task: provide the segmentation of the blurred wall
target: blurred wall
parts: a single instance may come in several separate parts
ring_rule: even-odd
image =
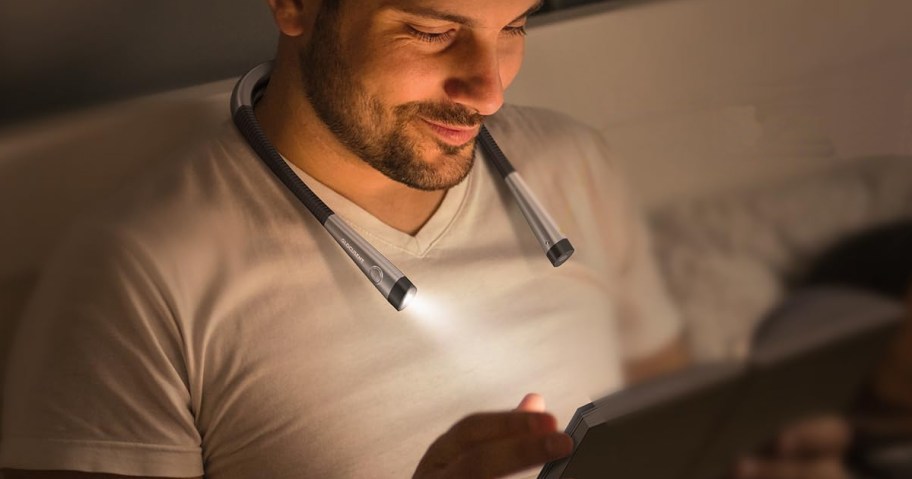
[[[70,108],[80,107],[107,101],[194,85],[229,77],[273,56],[278,35],[265,0],[227,2],[220,0],[156,0],[152,1],[96,0],[62,1],[56,0],[0,1],[0,91],[16,93],[6,95],[0,114],[0,125],[13,123]]]
[[[538,26],[529,34],[527,58],[522,73],[507,94],[510,101],[562,110],[601,129],[628,170],[644,202],[651,206],[728,189],[738,189],[825,167],[840,159],[885,154],[912,154],[912,2],[905,0],[683,0],[640,3],[631,8],[591,9],[595,14]]]

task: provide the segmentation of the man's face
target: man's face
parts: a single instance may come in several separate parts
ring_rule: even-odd
[[[436,190],[452,187],[464,179],[473,164],[475,138],[484,117],[497,111],[502,104],[504,91],[518,73],[524,50],[524,28],[526,17],[539,3],[535,0],[343,0],[338,8],[322,6],[315,24],[313,36],[300,54],[305,93],[320,118],[345,146],[367,163],[390,178],[417,189]]]

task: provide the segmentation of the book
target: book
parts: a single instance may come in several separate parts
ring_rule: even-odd
[[[817,288],[796,293],[764,319],[754,336],[750,352],[744,360],[700,364],[611,394],[579,408],[565,430],[576,444],[570,457],[544,465],[538,479],[574,478],[675,479],[720,479],[727,476],[737,459],[768,444],[785,426],[813,416],[841,414],[848,408],[880,356],[883,347],[895,333],[907,314],[900,303],[871,293],[843,288]]]

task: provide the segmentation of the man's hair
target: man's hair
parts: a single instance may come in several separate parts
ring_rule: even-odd
[[[912,286],[912,220],[906,219],[873,228],[851,236],[825,251],[813,264],[801,283],[808,286],[826,284],[837,284],[864,289],[900,300],[906,297]]]

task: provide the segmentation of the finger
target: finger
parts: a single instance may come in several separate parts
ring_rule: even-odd
[[[451,470],[449,476],[455,478],[494,478],[501,477],[524,470],[531,467],[541,465],[549,461],[565,457],[572,452],[573,444],[571,438],[563,433],[555,432],[546,435],[512,437],[486,443],[468,451],[459,458]]]
[[[525,396],[516,409],[517,411],[538,412],[545,412],[545,405],[544,398],[540,395],[536,393],[530,393]]]
[[[551,414],[545,413],[518,411],[510,412],[482,413],[469,416],[456,423],[445,436],[463,447],[470,446],[476,443],[515,436],[535,434],[539,435],[557,431],[557,421]]]
[[[474,447],[483,442],[518,436],[528,436],[548,434],[556,431],[556,419],[549,414],[515,411],[511,412],[480,413],[465,417],[433,442],[420,462],[419,470],[438,468],[439,466],[453,463],[466,450]]]
[[[849,479],[848,473],[840,460],[833,458],[805,460],[792,460],[786,459],[762,460],[754,458],[743,459],[737,464],[735,476],[738,479]]]
[[[833,416],[828,416],[802,421],[788,428],[781,433],[777,441],[777,448],[779,453],[786,456],[819,455],[841,455],[847,448],[851,439],[851,429],[847,421],[841,418]]]

